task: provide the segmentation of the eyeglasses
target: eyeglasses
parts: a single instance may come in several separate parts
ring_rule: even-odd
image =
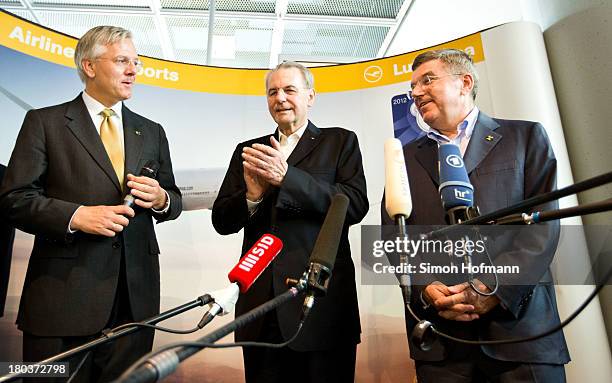
[[[450,76],[460,76],[464,74],[460,73],[452,73],[450,74],[442,75],[438,76],[432,75],[426,75],[424,76],[420,79],[416,81],[412,81],[410,85],[411,89],[408,92],[409,97],[412,98],[412,94],[414,90],[417,86],[426,87],[430,86],[433,82],[442,78]]]
[[[125,69],[125,68],[129,67],[130,64],[134,65],[135,68],[138,69],[142,68],[143,64],[139,59],[131,59],[127,57],[123,56],[118,56],[114,58],[113,59],[100,57],[95,60],[107,60],[111,61],[116,65],[121,67]]]

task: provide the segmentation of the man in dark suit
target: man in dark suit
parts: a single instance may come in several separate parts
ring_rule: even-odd
[[[553,190],[556,186],[556,160],[545,131],[538,122],[493,119],[478,110],[474,103],[478,84],[478,77],[470,57],[462,51],[449,49],[426,52],[418,56],[413,63],[412,96],[421,116],[431,129],[426,136],[405,146],[404,153],[413,201],[413,211],[407,222],[411,225],[445,225],[445,214],[438,191],[439,183],[437,164],[439,144],[453,143],[459,146],[474,191],[475,203],[483,214],[517,203],[527,198]],[[519,265],[524,274],[528,271],[533,281],[516,282],[512,275],[498,273],[499,287],[495,294],[486,296],[477,293],[467,282],[449,286],[439,281],[423,286],[414,286],[411,305],[419,317],[432,321],[437,329],[467,339],[505,339],[535,335],[560,323],[549,268],[558,242],[559,227],[556,221],[515,239],[493,260],[495,265]],[[530,342],[492,346],[470,346],[439,339],[427,353],[410,341],[411,356],[415,361],[418,382],[560,382],[565,380],[563,365],[570,360],[563,333],[557,332],[544,338]],[[490,274],[484,274],[473,282],[483,293],[491,293],[495,286],[495,281]],[[417,321],[407,312],[407,331],[411,333]],[[545,210],[557,208],[557,204],[553,202],[540,207]],[[383,210],[383,224],[393,223]]]
[[[0,221],[0,317],[3,317],[8,288],[13,245],[14,239],[15,231],[3,217]],[[6,167],[0,163],[0,186],[2,183]]]
[[[356,346],[360,341],[360,325],[355,282],[355,273],[348,240],[348,227],[362,220],[368,209],[366,186],[358,140],[354,133],[340,128],[319,129],[307,119],[307,110],[314,102],[313,76],[308,69],[297,63],[285,62],[269,72],[266,78],[268,109],[278,127],[276,133],[241,143],[237,146],[212,211],[212,219],[215,229],[222,234],[238,233],[244,227],[243,254],[263,233],[272,232],[283,241],[284,247],[273,263],[268,267],[247,293],[240,296],[236,310],[239,315],[265,302],[287,290],[286,278],[300,278],[307,269],[310,255],[333,195],[344,192],[350,202],[336,261],[327,295],[317,301],[297,339],[288,346],[281,349],[243,347],[246,382],[279,382],[289,380],[301,382],[348,382],[354,380]],[[301,300],[294,300],[236,333],[236,340],[280,343],[291,338],[297,329],[302,305]]]
[[[167,139],[161,126],[129,110],[122,102],[131,96],[137,68],[141,65],[128,30],[117,27],[102,26],[91,29],[79,41],[74,55],[78,72],[85,85],[85,91],[70,102],[27,112],[16,142],[0,194],[0,210],[12,225],[36,236],[25,280],[17,322],[23,333],[24,361],[37,361],[81,344],[99,336],[101,330],[134,320],[139,321],[158,313],[160,296],[159,251],[152,220],[162,221],[177,218],[181,211],[180,193],[175,184]],[[112,380],[141,355],[152,348],[153,332],[141,332],[95,349],[85,362],[76,379],[87,382]],[[160,164],[156,179],[135,175],[149,159]],[[122,200],[128,192],[137,199],[134,208],[122,205]],[[80,356],[70,363],[73,371]]]

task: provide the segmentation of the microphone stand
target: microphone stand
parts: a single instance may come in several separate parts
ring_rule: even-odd
[[[507,225],[524,224],[528,225],[576,216],[581,216],[603,212],[612,210],[612,198],[605,200],[587,204],[560,209],[545,211],[539,211],[529,214],[523,213],[510,215],[499,219],[495,221],[495,224],[500,225]]]
[[[448,224],[452,225],[459,224],[463,222],[477,218],[479,215],[479,209],[474,206],[457,206],[447,210],[446,215],[446,219]]]
[[[405,305],[409,305],[411,301],[411,281],[410,274],[404,271],[399,277],[399,284],[401,289],[404,302]],[[396,224],[398,228],[398,237],[403,238],[407,238],[406,222],[406,218],[403,214],[399,214],[395,216]],[[400,254],[400,265],[404,265],[408,263],[407,255],[403,251]]]
[[[80,346],[71,349],[36,363],[34,364],[45,365],[68,359],[78,354],[92,349],[106,343],[113,341],[117,338],[130,334],[140,329],[140,326],[132,326],[115,332],[109,332],[107,329],[102,331],[104,335],[94,340]],[[142,323],[152,325],[170,318],[197,307],[206,305],[214,300],[210,295],[206,294],[199,297],[195,300],[174,308],[137,323]],[[13,373],[0,377],[0,382],[9,382],[21,377],[27,373]]]
[[[497,210],[496,211],[463,221],[457,224],[444,227],[426,234],[422,234],[420,238],[426,239],[446,234],[454,230],[457,230],[459,225],[486,225],[495,224],[500,220],[508,216],[516,213],[520,213],[530,208],[571,195],[603,185],[612,182],[612,171],[604,174],[579,182],[561,189],[535,196],[511,206]]]
[[[465,221],[460,224],[473,225],[486,224],[511,214],[517,213],[544,203],[552,201],[571,195],[593,188],[612,182],[612,171],[580,182],[579,182],[561,189],[538,195],[506,208]]]
[[[136,383],[139,382],[154,382],[164,378],[174,372],[178,366],[180,362],[190,357],[204,348],[197,346],[186,346],[176,350],[168,350],[151,357],[125,377],[120,377],[117,381],[122,382]],[[233,321],[221,327],[207,335],[196,340],[197,343],[213,343],[256,319],[263,317],[264,315],[296,297],[301,293],[305,291],[307,284],[303,276],[296,286],[290,288],[282,294],[238,317]]]

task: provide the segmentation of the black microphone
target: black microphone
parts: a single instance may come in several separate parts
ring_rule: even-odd
[[[151,178],[156,178],[160,165],[157,161],[153,160],[148,160],[145,164],[141,169],[139,176],[145,176]],[[123,205],[133,208],[135,204],[135,197],[131,194],[127,194],[124,198]]]
[[[448,224],[454,225],[479,216],[478,208],[474,206],[474,188],[470,182],[460,150],[457,145],[447,143],[439,145],[438,153],[439,181],[440,182],[439,191],[443,207],[446,211],[446,220]]]
[[[342,233],[349,202],[348,196],[339,193],[334,196],[323,223],[314,246],[310,259],[310,265],[307,274],[307,291],[303,306],[302,318],[301,321],[308,315],[314,303],[315,297],[325,296],[327,292],[328,287],[334,266]]]

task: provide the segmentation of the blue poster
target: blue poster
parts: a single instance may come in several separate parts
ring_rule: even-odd
[[[414,100],[410,98],[407,94],[402,94],[392,97],[392,110],[394,130],[394,137],[399,139],[403,146],[425,135],[425,133],[417,121],[416,113],[416,107],[414,107]]]

